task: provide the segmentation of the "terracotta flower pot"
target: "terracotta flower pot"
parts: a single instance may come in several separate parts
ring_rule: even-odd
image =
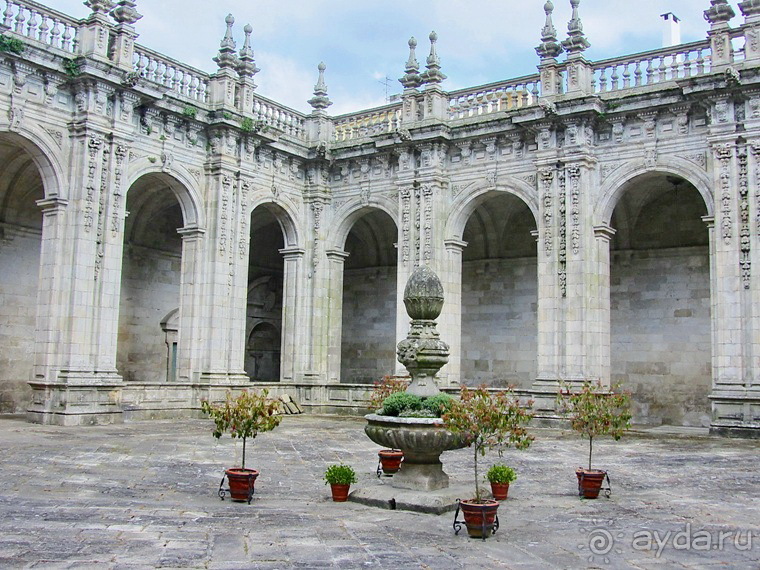
[[[605,471],[593,469],[591,470],[580,468],[576,470],[576,475],[578,480],[579,494],[580,495],[587,499],[596,499],[598,496],[607,473]]]
[[[253,494],[255,481],[259,474],[258,470],[237,468],[232,468],[225,471],[228,480],[231,498],[235,501],[249,501]]]
[[[460,507],[463,513],[467,529],[468,535],[473,538],[485,538],[494,532],[497,511],[499,504],[497,500],[485,500],[479,503],[474,500],[460,501]]]
[[[334,502],[345,502],[347,501],[350,485],[348,484],[330,484],[331,486],[332,498]]]
[[[498,501],[502,501],[507,499],[508,497],[509,483],[501,483],[491,482],[491,487],[493,498]]]
[[[394,474],[399,471],[403,457],[404,457],[403,451],[389,449],[385,449],[378,452],[378,454],[382,468],[383,473],[389,476]]]

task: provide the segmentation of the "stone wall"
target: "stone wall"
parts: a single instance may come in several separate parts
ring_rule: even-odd
[[[505,386],[513,384],[520,388],[529,388],[536,376],[537,328],[537,266],[535,258],[515,258],[472,261],[464,262],[462,270],[462,382],[468,385],[477,385],[483,383],[494,386]]]
[[[395,365],[396,287],[396,267],[376,267],[363,269],[345,270],[344,275],[342,344],[341,349],[341,383],[369,383],[379,380],[382,376],[393,373]]]
[[[37,299],[37,289],[40,255],[40,233],[33,230],[6,225],[1,228],[0,241],[0,377],[0,413],[19,413],[24,411],[32,395],[27,382],[32,375]]]
[[[117,366],[125,381],[164,382],[167,376],[167,349],[164,332],[160,324],[162,319],[179,304],[180,269],[181,255],[135,246],[125,247],[122,277]]]
[[[614,251],[611,260],[611,380],[634,393],[634,422],[654,425],[665,424],[693,426],[710,426],[710,403],[708,396],[711,386],[711,352],[709,270],[708,248],[701,246],[642,251]]]

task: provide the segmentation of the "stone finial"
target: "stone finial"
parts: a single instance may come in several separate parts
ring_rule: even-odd
[[[551,0],[547,0],[544,6],[544,10],[546,15],[546,19],[541,38],[542,42],[539,46],[534,49],[541,59],[557,58],[562,53],[563,49],[562,45],[558,42],[557,31],[553,24],[552,17],[554,6]]]
[[[93,14],[106,13],[110,11],[113,7],[113,3],[112,0],[86,0],[82,3],[91,10]]]
[[[318,66],[319,75],[318,80],[314,88],[314,97],[307,101],[317,112],[323,111],[332,104],[327,93],[327,87],[324,78],[324,74],[326,66],[322,61]]]
[[[711,0],[711,6],[709,9],[705,10],[703,14],[705,19],[712,25],[726,23],[732,19],[735,15],[733,8],[728,4],[728,0]]]
[[[112,18],[119,24],[126,24],[131,25],[135,23],[144,16],[138,13],[135,0],[119,0],[115,8],[111,12]]]
[[[436,44],[438,37],[435,31],[431,31],[429,38],[431,45],[430,53],[426,61],[426,69],[428,70],[421,75],[423,83],[432,84],[438,84],[447,78],[446,75],[441,72],[440,59],[436,51]]]
[[[572,8],[572,14],[571,19],[568,24],[568,38],[562,42],[562,46],[568,54],[581,53],[591,46],[583,32],[583,28],[578,9],[581,0],[570,0]]]
[[[419,72],[419,64],[416,59],[415,51],[417,44],[415,37],[411,37],[408,43],[410,50],[409,58],[408,58],[405,69],[405,75],[399,79],[400,83],[407,89],[413,89],[419,87],[422,83],[422,78]]]
[[[235,53],[236,44],[232,36],[232,27],[235,20],[232,14],[228,14],[225,21],[227,27],[225,35],[220,44],[220,49],[218,55],[212,60],[218,64],[219,68],[236,68],[239,63]]]
[[[241,77],[251,77],[261,70],[255,65],[254,58],[254,54],[251,45],[251,36],[253,29],[251,25],[247,24],[244,28],[245,38],[244,45],[239,54],[239,59],[238,72]]]
[[[745,17],[756,15],[760,15],[760,0],[746,0],[738,4],[738,6]]]
[[[411,321],[411,327],[406,339],[402,340],[397,346],[398,361],[406,367],[412,379],[407,392],[423,397],[428,397],[439,392],[434,376],[448,360],[449,346],[440,339],[436,327],[435,319],[440,315],[444,302],[443,287],[440,280],[433,270],[426,266],[419,266],[410,276],[404,291],[404,303]]]

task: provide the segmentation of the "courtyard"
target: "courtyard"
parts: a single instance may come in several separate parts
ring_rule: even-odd
[[[248,465],[261,471],[251,505],[220,500],[216,493],[224,469],[239,461],[240,444],[226,436],[215,441],[209,420],[167,420],[81,428],[33,425],[11,415],[0,418],[0,568],[437,568],[755,568],[760,566],[760,478],[757,467],[757,440],[731,440],[708,436],[706,430],[680,428],[635,430],[620,441],[602,440],[595,447],[595,465],[609,470],[613,491],[611,499],[579,500],[573,470],[584,461],[587,443],[568,431],[535,428],[536,441],[528,451],[506,450],[504,458],[519,474],[499,512],[501,528],[487,541],[469,539],[464,530],[455,537],[451,513],[438,516],[331,501],[322,477],[326,465],[343,461],[356,467],[359,487],[378,484],[374,474],[378,447],[363,434],[363,419],[319,416],[288,416],[275,431],[263,434],[249,448]],[[454,484],[467,484],[471,477],[471,450],[444,452],[442,461]]]

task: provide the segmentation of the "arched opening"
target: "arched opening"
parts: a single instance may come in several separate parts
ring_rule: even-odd
[[[12,136],[0,136],[0,228],[0,324],[0,413],[16,413],[25,411],[31,397],[31,391],[27,383],[32,375],[36,322],[42,227],[42,214],[35,202],[45,197],[41,175],[30,154],[14,141]]]
[[[117,356],[117,368],[125,381],[162,382],[176,380],[176,341],[178,330],[178,314],[171,318],[173,310],[179,306],[181,277],[182,241],[177,230],[184,226],[181,206],[172,188],[176,183],[163,174],[148,174],[138,179],[129,190],[127,196],[121,283]]]
[[[280,346],[281,332],[270,322],[263,321],[256,324],[248,337],[245,368],[247,373],[252,380],[265,381],[278,381],[280,377],[280,359],[281,355]]]
[[[397,229],[394,220],[382,210],[367,208],[366,212],[355,222],[347,236],[344,249],[349,254],[344,264],[341,351],[341,383],[373,383],[386,374],[393,374],[395,365],[395,351],[397,256],[395,244],[397,240]]]
[[[461,377],[463,383],[469,385],[485,384],[496,387],[514,385],[520,388],[529,388],[536,376],[537,332],[537,247],[535,238],[532,234],[537,228],[531,209],[519,198],[511,194],[493,193],[483,198],[467,220],[462,238],[468,244],[463,253],[462,270],[461,343],[462,348]]]
[[[638,177],[629,183],[613,212],[611,226],[617,230],[611,243],[610,292],[611,314],[611,380],[632,391],[634,396],[634,422],[654,425],[665,424],[699,426],[709,425],[710,407],[708,396],[711,386],[710,291],[708,230],[701,218],[708,213],[705,204],[696,188],[682,177],[652,173]]]
[[[280,381],[281,336],[283,312],[283,291],[284,261],[280,251],[285,245],[284,233],[281,221],[285,215],[279,206],[272,204],[264,204],[254,209],[251,215],[250,244],[246,323],[247,339],[245,359],[245,371],[252,381]]]

